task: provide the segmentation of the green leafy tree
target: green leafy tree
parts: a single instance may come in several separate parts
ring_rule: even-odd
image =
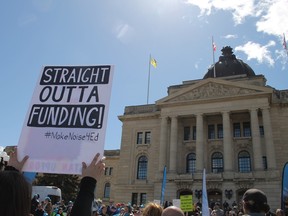
[[[33,185],[42,186],[55,186],[60,188],[62,192],[62,199],[64,199],[66,203],[70,200],[75,200],[78,190],[78,186],[80,181],[79,176],[75,175],[57,174],[40,174],[42,175],[37,175],[36,179],[34,180]]]

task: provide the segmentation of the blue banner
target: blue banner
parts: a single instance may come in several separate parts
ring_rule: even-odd
[[[161,195],[160,202],[162,206],[164,203],[164,198],[166,183],[166,166],[164,166],[163,175],[162,186],[161,191]]]
[[[281,202],[281,209],[284,210],[286,216],[288,212],[288,161],[284,166],[282,176],[282,185]]]

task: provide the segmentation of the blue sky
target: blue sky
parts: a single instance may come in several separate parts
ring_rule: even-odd
[[[114,64],[115,68],[106,137],[105,149],[120,149],[121,137],[121,123],[117,117],[123,114],[125,106],[146,104],[147,98],[149,60],[150,54],[157,60],[158,64],[157,68],[151,68],[149,103],[153,103],[159,99],[167,95],[167,86],[180,84],[185,80],[201,79],[213,62],[211,43],[212,35],[217,47],[215,54],[215,60],[219,58],[223,46],[232,46],[235,56],[250,65],[256,74],[263,74],[267,80],[267,84],[279,90],[288,89],[288,57],[282,45],[284,32],[288,39],[288,0],[265,0],[260,1],[244,0],[137,0],[30,0],[13,0],[0,2],[0,8],[1,43],[0,50],[1,68],[0,91],[1,108],[0,117],[0,146],[17,145],[26,113],[42,66],[49,65],[93,65]]]

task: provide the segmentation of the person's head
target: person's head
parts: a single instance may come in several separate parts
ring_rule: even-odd
[[[45,203],[51,202],[51,201],[50,197],[46,197],[44,201],[45,201]]]
[[[264,192],[260,190],[256,189],[248,189],[244,194],[242,199],[243,203],[243,210],[245,214],[252,213],[265,213],[269,211],[269,206],[267,203],[267,198]]]
[[[24,176],[20,172],[16,171],[2,171],[0,174],[0,204],[1,202],[0,208],[1,216],[28,216],[30,212],[31,194],[31,186],[26,180]]]
[[[102,214],[106,214],[107,210],[107,206],[106,205],[102,205],[101,208],[101,210]]]
[[[285,216],[284,211],[281,209],[277,209],[275,213],[276,213],[276,216]]]
[[[170,206],[166,208],[165,208],[162,213],[161,216],[184,216],[184,215],[183,211],[179,208],[175,206]]]
[[[214,209],[218,210],[220,207],[220,203],[218,202],[216,202],[214,206]]]
[[[39,203],[37,206],[37,207],[39,210],[43,209],[43,206]]]
[[[62,214],[63,213],[63,209],[61,208],[59,208],[57,212],[58,214]]]
[[[155,203],[151,202],[152,203],[148,203],[143,210],[143,211],[142,215],[145,216],[161,216],[163,210],[161,206]]]

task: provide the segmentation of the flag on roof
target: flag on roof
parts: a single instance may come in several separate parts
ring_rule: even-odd
[[[287,49],[287,45],[285,37],[285,34],[283,32],[283,47],[286,51]]]
[[[212,43],[213,51],[216,51],[216,44],[214,42]]]
[[[153,58],[151,56],[150,63],[155,69],[157,66],[157,61]]]

